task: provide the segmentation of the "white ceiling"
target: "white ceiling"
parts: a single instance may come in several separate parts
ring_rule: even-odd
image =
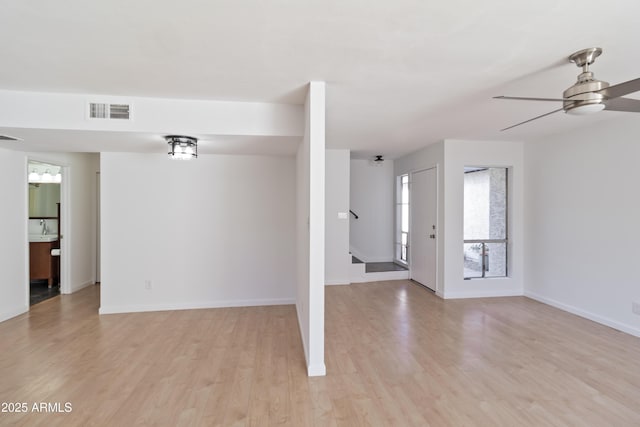
[[[554,103],[492,100],[495,95],[558,97],[564,89],[573,84],[579,70],[564,59],[574,51],[594,46],[605,49],[592,68],[598,78],[613,84],[639,77],[640,2],[625,0],[596,1],[544,0],[521,2],[511,0],[385,1],[343,0],[304,1],[212,0],[157,1],[3,0],[0,15],[0,89],[220,100],[302,103],[308,80],[327,81],[327,147],[353,149],[357,158],[380,154],[393,158],[445,138],[528,140],[591,123],[632,114],[606,111],[590,117],[574,117],[560,113],[502,133],[499,129],[560,107]],[[50,149],[89,151],[80,139],[33,131],[28,136],[33,144],[46,144]],[[121,143],[117,134],[92,140],[92,147]],[[246,147],[261,143],[226,140],[231,153],[235,142]],[[151,135],[135,134],[129,138],[143,145]],[[0,129],[0,133],[18,136],[21,130]]]

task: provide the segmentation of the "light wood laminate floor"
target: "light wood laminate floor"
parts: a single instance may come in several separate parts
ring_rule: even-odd
[[[71,403],[72,413],[0,414],[0,425],[126,426],[131,425],[233,425],[346,426],[371,425],[407,426],[640,426],[640,339],[521,297],[444,301],[409,280],[326,287],[326,377],[307,378],[294,306],[214,309],[98,316],[99,288],[93,287],[38,304],[28,313],[0,324],[0,402],[27,402],[30,411],[34,402]]]

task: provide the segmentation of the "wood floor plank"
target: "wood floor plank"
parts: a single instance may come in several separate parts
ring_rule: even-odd
[[[522,297],[443,301],[409,280],[327,287],[326,292],[326,377],[307,378],[295,306],[228,308],[98,316],[99,287],[90,287],[72,295],[63,295],[33,306],[29,313],[0,323],[0,402],[55,403],[72,403],[71,413],[0,413],[0,425],[38,426],[144,425],[261,426],[525,426],[640,426],[640,339]]]

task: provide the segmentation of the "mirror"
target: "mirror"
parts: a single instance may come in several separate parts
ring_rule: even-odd
[[[60,183],[29,183],[29,218],[57,218],[57,203],[60,203]]]

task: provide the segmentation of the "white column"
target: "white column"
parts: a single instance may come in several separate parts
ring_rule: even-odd
[[[322,376],[327,372],[324,363],[324,308],[325,228],[325,82],[311,82],[305,105],[305,133],[297,154],[297,287],[296,306],[309,376]]]
[[[309,338],[308,376],[321,376],[326,374],[326,368],[324,362],[324,310],[325,228],[325,82],[311,82],[307,101],[309,105],[309,155],[310,159],[309,178],[310,203],[309,228]]]

